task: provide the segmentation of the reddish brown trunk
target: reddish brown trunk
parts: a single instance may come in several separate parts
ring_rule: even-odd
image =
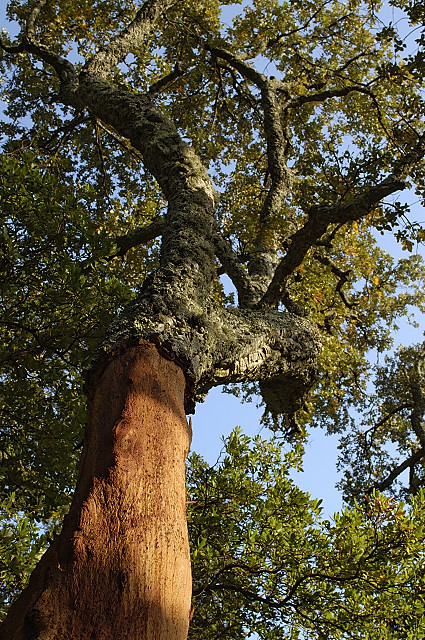
[[[12,608],[0,632],[1,640],[186,640],[188,628],[191,590],[190,566],[185,509],[185,462],[190,442],[190,431],[183,411],[185,381],[182,369],[161,356],[153,345],[145,343],[128,349],[109,363],[95,384],[90,401],[90,415],[77,490],[61,534],[44,556],[33,574],[28,588]]]

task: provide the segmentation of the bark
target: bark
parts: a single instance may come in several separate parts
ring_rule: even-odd
[[[179,363],[186,375],[186,387],[185,404],[186,413],[194,413],[196,402],[202,401],[210,389],[221,384],[244,382],[262,382],[262,389],[267,389],[264,399],[271,413],[275,415],[295,411],[318,375],[318,356],[321,346],[320,336],[317,329],[308,318],[303,318],[287,312],[222,309],[211,301],[202,308],[193,302],[187,306],[183,303],[187,283],[183,280],[182,285],[172,277],[174,295],[178,297],[175,302],[166,295],[170,288],[162,274],[150,280],[145,291],[130,304],[116,323],[111,326],[103,345],[104,353],[108,354],[116,350],[121,344],[143,340],[156,343],[163,354]]]
[[[89,397],[90,417],[75,498],[59,539],[55,540],[31,576],[29,587],[14,604],[0,631],[0,640],[186,640],[188,630],[190,598],[190,569],[186,522],[184,471],[190,437],[185,417],[213,386],[228,382],[260,382],[264,398],[272,414],[293,411],[317,374],[317,357],[320,345],[317,329],[306,319],[272,309],[253,310],[273,275],[258,268],[254,277],[236,265],[237,255],[229,253],[229,245],[217,240],[216,197],[211,180],[195,151],[182,140],[174,124],[157,109],[150,94],[137,94],[112,84],[109,70],[145,37],[161,11],[170,6],[170,0],[146,0],[129,27],[95,55],[78,74],[73,65],[34,40],[35,32],[30,23],[18,46],[5,49],[10,53],[28,52],[55,68],[61,86],[56,100],[81,112],[87,111],[130,142],[142,158],[145,168],[155,177],[168,203],[167,215],[159,230],[162,236],[160,267],[145,280],[142,290],[111,327],[94,365]],[[289,184],[284,157],[277,151],[284,136],[278,126],[278,110],[267,84],[263,91],[268,113],[268,140],[271,162],[275,157],[281,166],[273,172],[273,197],[265,219],[280,207]],[[216,270],[216,251],[235,277],[242,309],[223,309],[212,294]],[[135,239],[120,247],[124,252]],[[41,0],[35,5],[37,10],[46,2]],[[156,227],[143,234],[159,232]]]
[[[73,502],[60,535],[52,544],[33,573],[28,587],[13,605],[0,633],[1,640],[186,640],[188,629],[191,592],[191,574],[186,522],[185,465],[191,435],[184,411],[185,377],[179,367],[159,354],[154,344],[144,343],[123,349],[107,361],[93,379],[89,396],[90,414],[79,478]]]

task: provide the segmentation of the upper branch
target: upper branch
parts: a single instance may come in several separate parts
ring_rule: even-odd
[[[78,80],[77,72],[73,64],[65,58],[53,52],[45,46],[34,42],[24,34],[21,34],[21,40],[17,45],[7,46],[0,39],[0,46],[6,53],[15,54],[26,52],[33,54],[37,58],[52,66],[55,70],[61,83],[61,90],[75,90]]]
[[[230,243],[221,234],[217,229],[213,234],[212,240],[214,244],[216,255],[221,262],[227,275],[229,276],[237,290],[238,294],[238,300],[240,308],[249,307],[252,300],[256,293],[251,278],[240,262]]]
[[[394,480],[399,476],[407,469],[412,467],[422,460],[425,454],[425,450],[421,448],[413,454],[407,459],[401,463],[390,472],[387,477],[380,481],[376,483],[369,489],[368,493],[372,493],[373,489],[383,491],[391,486]]]
[[[322,236],[331,224],[343,224],[361,219],[369,213],[386,197],[393,193],[406,187],[406,178],[415,166],[425,155],[425,133],[419,139],[415,147],[396,162],[393,173],[379,183],[367,189],[344,204],[338,204],[333,206],[315,205],[310,208],[307,221],[290,239],[290,245],[287,253],[282,259],[276,268],[275,273],[266,293],[258,304],[258,308],[266,307],[272,308],[278,305],[285,288],[286,280],[301,263],[309,250]]]
[[[135,17],[131,23],[121,32],[111,40],[109,44],[101,48],[85,65],[85,70],[90,73],[106,76],[110,73],[114,66],[123,61],[133,48],[143,41],[151,31],[159,16],[172,6],[177,0],[147,0],[137,12]]]
[[[15,54],[26,52],[33,54],[37,58],[45,62],[54,68],[57,74],[61,84],[61,90],[69,93],[74,92],[78,83],[78,78],[76,70],[73,64],[67,59],[52,51],[44,45],[37,43],[35,39],[35,28],[37,19],[47,2],[47,0],[39,0],[35,5],[30,14],[24,28],[19,37],[19,41],[16,45],[10,46],[5,45],[0,38],[0,46],[6,53]]]
[[[124,30],[112,39],[109,44],[103,47],[90,59],[86,62],[85,71],[91,74],[107,77],[114,66],[123,61],[132,48],[140,43],[148,36],[159,16],[174,4],[176,0],[147,0],[138,11],[134,19]],[[8,53],[15,54],[27,51],[54,68],[61,83],[61,95],[66,96],[65,103],[75,103],[75,98],[70,95],[75,92],[78,82],[78,76],[74,66],[70,61],[55,53],[44,45],[36,42],[35,35],[36,21],[48,0],[39,0],[34,7],[29,16],[25,27],[20,35],[20,42],[13,46],[8,46],[0,41],[0,47]]]
[[[279,214],[283,205],[284,200],[292,187],[292,173],[287,164],[287,156],[289,148],[289,131],[284,129],[282,122],[282,117],[284,108],[277,99],[277,88],[280,82],[270,79],[265,82],[262,88],[262,104],[264,112],[264,129],[267,148],[268,168],[271,176],[272,184],[265,201],[260,216],[260,223],[265,223],[271,218]]]
[[[319,92],[302,95],[296,97],[291,100],[290,105],[292,107],[297,107],[307,103],[316,102],[323,102],[331,98],[344,97],[354,92],[362,93],[371,97],[374,97],[373,93],[366,87],[358,85],[351,85],[338,89],[331,89]]]
[[[149,87],[148,92],[149,95],[155,95],[159,93],[163,89],[169,85],[182,75],[184,73],[180,67],[178,61],[174,68],[171,72],[154,83]]]
[[[422,390],[421,386],[417,380],[410,380],[410,387],[413,400],[413,410],[410,419],[413,429],[422,449],[425,450],[425,425],[424,421],[425,407],[425,396]]]
[[[266,76],[258,71],[250,64],[244,61],[241,56],[238,56],[227,50],[219,48],[207,46],[207,50],[209,50],[213,58],[219,58],[225,60],[235,69],[240,72],[243,77],[249,80],[258,87],[267,80]]]
[[[329,4],[329,0],[325,0],[318,8],[309,18],[304,24],[289,31],[284,33],[280,33],[273,38],[269,39],[266,45],[267,48],[271,48],[282,40],[307,29],[310,24],[321,12],[325,6]]]
[[[162,235],[165,227],[165,221],[163,216],[156,216],[149,225],[136,229],[128,234],[119,236],[114,239],[118,249],[117,255],[122,257],[131,249],[142,244],[144,244]]]
[[[348,282],[351,270],[343,270],[338,267],[328,256],[324,256],[317,252],[315,252],[314,257],[317,261],[326,266],[329,266],[332,272],[338,279],[336,290],[344,304],[347,308],[351,309],[356,306],[356,303],[350,303],[347,298],[343,289],[344,285]]]
[[[28,40],[33,40],[35,35],[36,22],[39,16],[43,9],[47,4],[48,0],[38,0],[31,11],[25,26],[24,32],[25,36]]]
[[[268,170],[271,180],[271,185],[263,204],[259,219],[259,231],[254,243],[254,253],[249,264],[249,271],[252,276],[258,276],[266,285],[272,276],[271,266],[274,261],[275,249],[271,224],[274,219],[281,215],[284,202],[292,186],[293,178],[292,173],[287,164],[287,158],[290,145],[289,141],[290,137],[289,127],[284,125],[284,115],[289,103],[290,84],[282,82],[273,77],[268,78],[238,56],[224,49],[212,48],[211,52],[213,56],[224,60],[260,90],[261,94],[260,101],[264,116],[264,133],[267,152]],[[282,101],[278,95],[278,91],[284,96]]]
[[[261,104],[264,115],[264,130],[267,149],[268,167],[272,181],[272,185],[263,207],[260,218],[260,222],[266,222],[268,218],[280,212],[283,200],[290,190],[292,183],[292,174],[287,165],[287,156],[289,144],[289,134],[282,124],[282,114],[289,103],[288,99],[291,87],[289,83],[282,82],[273,77],[269,78],[258,71],[239,57],[223,49],[214,48],[210,51],[215,57],[219,57],[225,60],[245,78],[257,86],[261,93]],[[284,94],[286,99],[281,104],[277,97],[278,91]]]

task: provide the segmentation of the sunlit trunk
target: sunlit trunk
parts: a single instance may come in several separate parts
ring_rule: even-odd
[[[184,412],[185,377],[177,365],[161,356],[153,345],[146,342],[126,349],[109,361],[92,381],[89,401],[90,414],[78,483],[72,506],[60,536],[53,543],[32,575],[30,584],[13,606],[0,632],[1,640],[185,640],[188,631],[191,589],[191,580],[185,504],[185,463],[191,436]]]

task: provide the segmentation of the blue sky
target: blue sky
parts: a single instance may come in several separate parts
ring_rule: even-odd
[[[221,436],[227,436],[236,425],[241,427],[246,434],[252,436],[258,434],[267,437],[267,430],[263,430],[260,421],[262,409],[256,408],[255,402],[249,403],[241,403],[239,399],[229,394],[221,393],[221,389],[217,388],[210,392],[205,402],[197,406],[195,414],[192,418],[193,435],[192,450],[198,452],[211,464],[215,463],[223,444]],[[302,473],[294,472],[293,477],[297,484],[303,489],[307,491],[315,498],[322,498],[325,514],[330,515],[341,509],[341,498],[334,486],[337,480],[336,467],[338,438],[334,436],[325,436],[321,430],[315,428],[307,440],[304,464],[304,469]]]

